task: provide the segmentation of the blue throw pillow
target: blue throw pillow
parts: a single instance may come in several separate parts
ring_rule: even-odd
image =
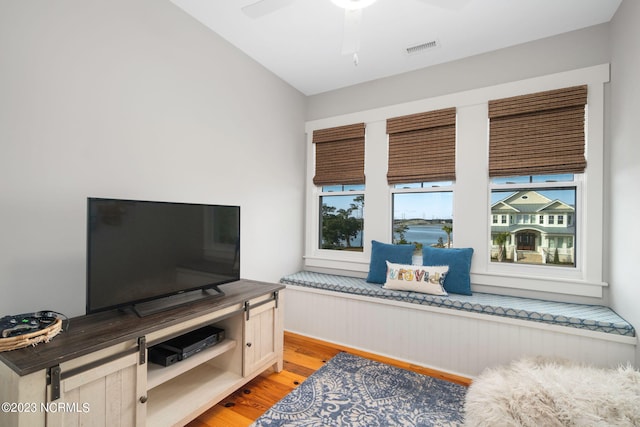
[[[473,248],[434,248],[425,246],[423,249],[423,265],[428,266],[446,265],[450,267],[444,282],[444,287],[447,292],[452,293],[466,295],[472,295],[470,279],[470,271]]]
[[[387,268],[386,261],[399,264],[411,264],[415,246],[411,244],[393,245],[395,244],[387,244],[372,240],[372,248],[371,257],[367,282],[384,284],[386,279],[386,274]]]

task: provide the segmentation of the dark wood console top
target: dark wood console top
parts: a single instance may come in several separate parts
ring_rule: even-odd
[[[285,288],[284,285],[241,279],[242,280],[218,286],[226,294],[222,297],[205,299],[143,317],[139,317],[131,311],[112,310],[89,315],[81,316],[70,319],[68,330],[61,333],[48,342],[16,350],[0,352],[0,360],[21,376],[54,366],[63,362],[98,351],[111,346],[146,335],[153,332],[244,302]]]

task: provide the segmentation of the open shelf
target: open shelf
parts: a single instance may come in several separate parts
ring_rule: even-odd
[[[192,356],[169,366],[164,366],[152,363],[148,363],[147,374],[147,390],[150,390],[186,372],[191,370],[216,357],[236,347],[237,343],[234,339],[224,339],[223,341]]]
[[[146,424],[150,426],[170,426],[182,424],[217,403],[231,393],[245,382],[244,378],[238,374],[214,367],[209,364],[204,363],[148,391],[147,420]]]

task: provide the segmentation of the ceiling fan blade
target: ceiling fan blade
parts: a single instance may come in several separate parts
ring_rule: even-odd
[[[240,9],[249,17],[255,19],[259,18],[276,11],[290,4],[296,0],[259,0],[259,1],[243,7]]]
[[[446,9],[459,10],[466,6],[471,0],[419,0],[425,3],[438,7]]]
[[[362,15],[362,9],[352,10],[345,9],[345,14],[343,34],[342,55],[351,54],[355,54],[359,51],[360,45],[360,27]]]

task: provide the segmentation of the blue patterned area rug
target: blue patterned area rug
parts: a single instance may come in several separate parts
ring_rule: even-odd
[[[464,419],[463,407],[467,388],[463,386],[356,356],[344,352],[338,354],[254,422],[254,427],[275,426],[346,426],[355,427],[400,426],[462,426]]]

